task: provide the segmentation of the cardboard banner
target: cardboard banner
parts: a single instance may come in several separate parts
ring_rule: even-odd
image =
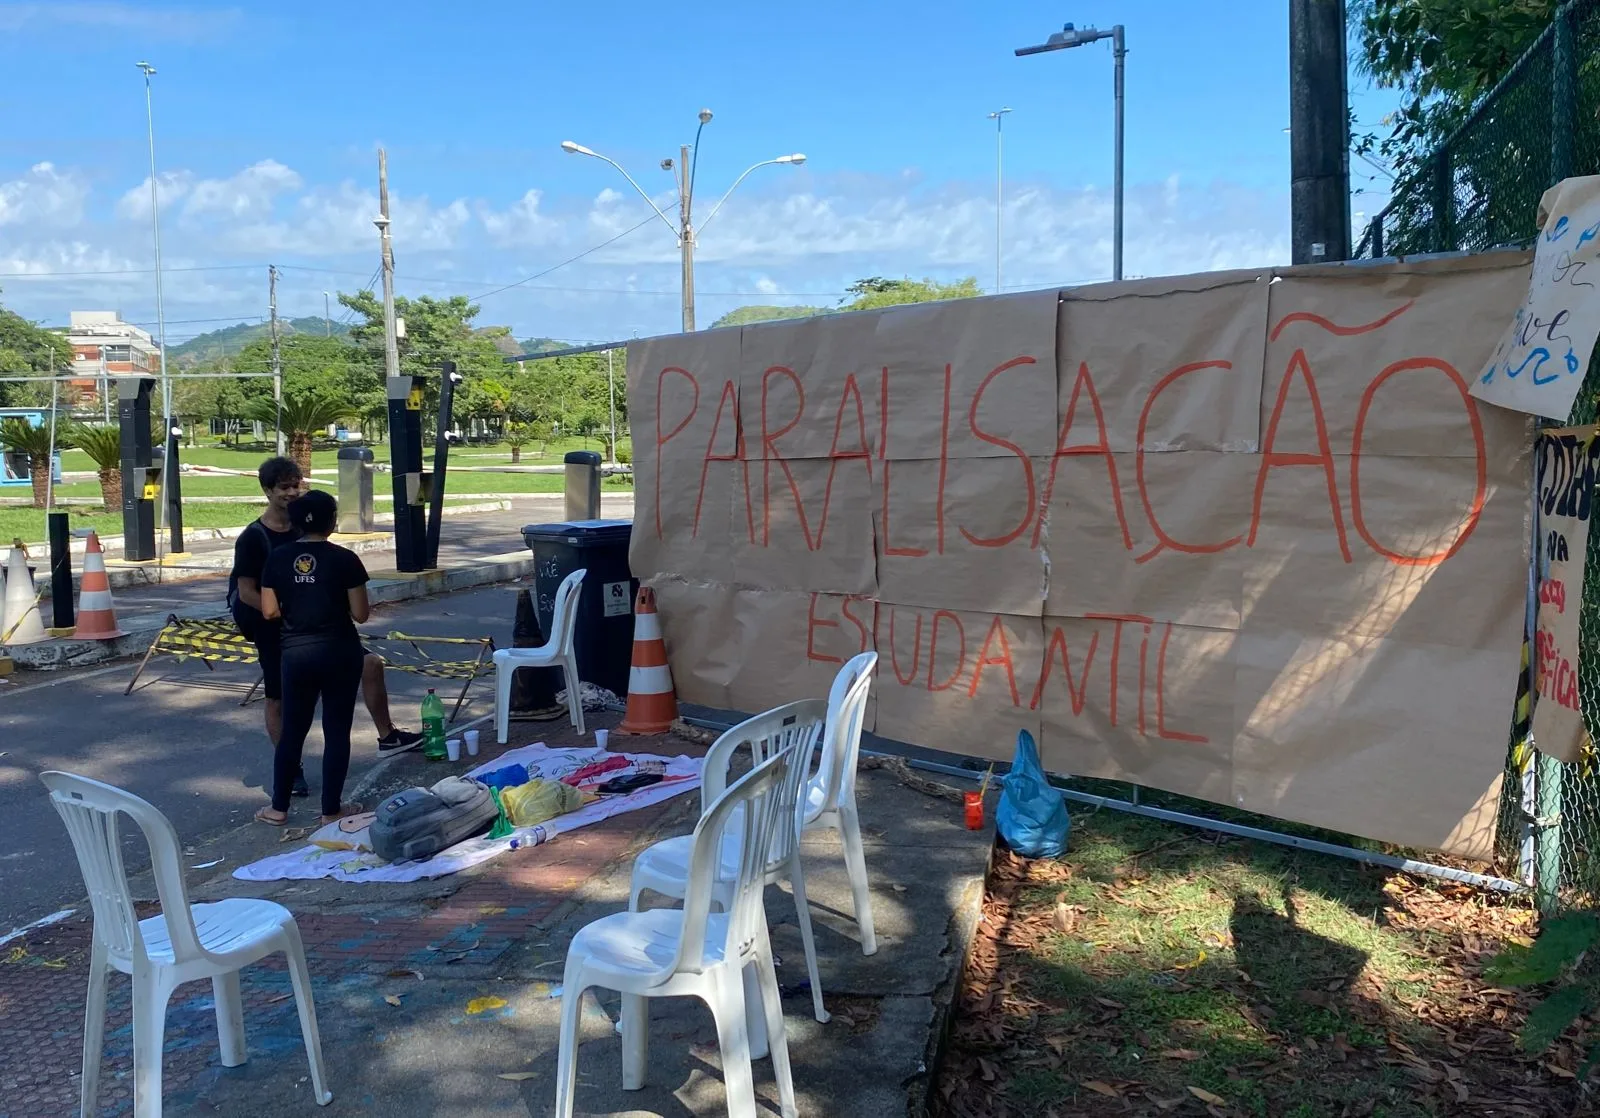
[[[1543,431],[1538,442],[1535,492],[1539,522],[1540,566],[1535,644],[1537,697],[1534,704],[1532,723],[1535,744],[1541,752],[1569,763],[1578,761],[1590,740],[1581,712],[1578,676],[1581,604],[1589,527],[1594,504],[1597,465],[1600,461],[1600,428],[1591,426]]]
[[[1547,190],[1539,203],[1538,218],[1540,229],[1531,276],[1525,298],[1471,390],[1481,400],[1530,414],[1565,421],[1582,385],[1600,329],[1600,175],[1566,179]]]
[[[1467,389],[1527,284],[1527,254],[1374,267],[1241,271],[970,300],[654,339],[628,349],[638,507],[631,556],[635,574],[655,586],[681,699],[748,713],[826,692],[841,663],[867,648],[880,654],[870,726],[885,736],[978,757],[1009,758],[1018,728],[1032,730],[1051,771],[1127,780],[1353,834],[1477,857],[1489,856],[1521,650],[1529,542],[1529,422],[1512,412],[1478,406]]]

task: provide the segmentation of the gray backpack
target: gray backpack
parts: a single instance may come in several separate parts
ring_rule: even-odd
[[[390,862],[424,861],[464,840],[488,832],[497,816],[498,809],[488,787],[473,778],[452,776],[440,780],[430,789],[414,787],[388,797],[378,806],[369,832],[374,853]]]

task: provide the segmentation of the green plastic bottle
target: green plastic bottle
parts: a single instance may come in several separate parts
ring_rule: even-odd
[[[444,760],[447,756],[444,726],[444,711],[443,704],[431,687],[421,705],[421,720],[424,738],[424,757],[431,761]]]

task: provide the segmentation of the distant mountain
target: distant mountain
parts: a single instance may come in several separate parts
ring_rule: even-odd
[[[761,322],[801,318],[830,313],[830,309],[810,306],[786,306],[752,305],[738,308],[722,316],[712,324],[712,328],[746,325]]]
[[[571,343],[548,337],[525,338],[519,342],[521,353],[537,353],[550,352],[571,347]]]
[[[270,326],[265,321],[256,323],[242,323],[198,335],[168,350],[169,362],[182,367],[191,367],[204,361],[238,354],[249,342],[269,336]],[[280,336],[298,333],[321,335],[329,328],[326,320],[319,316],[279,319]],[[334,321],[331,325],[332,334],[345,337],[349,332],[349,325]]]
[[[512,337],[508,327],[478,327],[472,332],[478,336],[489,336],[498,351],[502,356],[513,357],[523,353],[522,344]]]

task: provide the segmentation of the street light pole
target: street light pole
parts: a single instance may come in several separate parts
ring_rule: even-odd
[[[151,194],[158,335],[160,350],[159,357],[164,417],[170,428],[171,414],[171,386],[167,370],[166,343],[164,328],[164,307],[162,281],[157,170],[154,142],[151,78],[156,72],[155,67],[142,60],[135,64],[143,72],[147,107],[147,127],[151,175]]]
[[[999,110],[989,113],[988,118],[994,120],[997,126],[996,141],[996,206],[995,293],[1002,293],[1002,253],[1003,201],[1003,116],[1014,111],[1009,107],[1004,107]]]
[[[713,118],[710,109],[701,109],[699,115],[700,124],[691,163],[690,145],[682,145],[675,175],[679,198],[679,214],[676,222],[667,216],[637,181],[618,163],[609,157],[570,140],[561,142],[562,150],[599,159],[609,164],[620,173],[673,232],[680,245],[682,277],[682,330],[687,333],[695,330],[695,306],[693,260],[695,231],[693,225],[693,196],[698,157],[700,131]],[[759,162],[746,169],[734,182],[701,224],[708,224],[739,184],[756,169],[773,164],[800,165],[807,160],[803,153],[794,153]],[[667,159],[661,163],[664,170],[674,171],[673,160]]]
[[[178,484],[178,439],[173,417],[171,382],[168,374],[163,299],[157,170],[155,154],[151,78],[157,71],[148,61],[141,60],[135,64],[143,73],[146,95],[148,140],[151,171],[151,190],[155,288],[156,292],[160,377],[162,393],[163,431],[162,506],[169,534],[171,552],[178,555],[184,551],[182,510]]]
[[[1114,63],[1114,159],[1113,278],[1119,282],[1123,277],[1124,149],[1124,77],[1126,50],[1124,25],[1118,24],[1106,32],[1090,27],[1078,29],[1068,22],[1061,32],[1052,33],[1044,43],[1015,49],[1013,55],[1020,57],[1073,48],[1106,39],[1112,40]]]
[[[693,185],[688,145],[681,145],[680,150],[679,189],[680,229],[679,233],[682,269],[681,279],[682,295],[682,331],[686,333],[696,331],[693,259],[692,195]],[[696,144],[696,158],[699,150]]]
[[[1112,29],[1114,64],[1114,246],[1113,279],[1119,282],[1123,279],[1124,225],[1124,77],[1126,51],[1124,26],[1118,23]]]

